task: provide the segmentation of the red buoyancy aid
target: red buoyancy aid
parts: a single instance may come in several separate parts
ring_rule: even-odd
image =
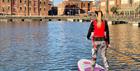
[[[97,20],[93,20],[94,29],[94,33],[93,37],[105,37],[105,21],[101,20],[103,21],[100,23],[102,23],[100,27],[97,26]]]

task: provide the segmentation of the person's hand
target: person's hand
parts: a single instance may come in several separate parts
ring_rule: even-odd
[[[95,46],[94,48],[95,52],[97,49]]]
[[[108,43],[107,48],[111,48],[111,45],[109,44]]]

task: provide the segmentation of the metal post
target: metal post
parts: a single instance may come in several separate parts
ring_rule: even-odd
[[[108,0],[106,0],[106,11],[107,17],[109,15],[108,4]]]

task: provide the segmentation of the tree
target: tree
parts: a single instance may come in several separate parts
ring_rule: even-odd
[[[140,5],[136,8],[136,12],[140,14]]]
[[[113,6],[111,9],[111,12],[114,14],[118,14],[118,10],[117,12],[118,8],[118,7]]]

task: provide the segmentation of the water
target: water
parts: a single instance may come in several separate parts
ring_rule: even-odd
[[[111,67],[109,68],[113,71],[140,71],[140,50],[139,52],[140,48],[140,28],[135,26],[123,24],[124,25],[114,25],[110,26],[111,36],[111,41],[112,49],[111,47],[108,51],[108,54],[107,54],[109,62]]]
[[[0,25],[0,71],[77,71],[77,62],[78,60],[83,58],[90,59],[91,57],[91,46],[92,48],[91,42],[86,39],[87,31],[90,24],[85,22],[84,23],[74,22],[39,22],[36,21],[32,22],[19,22],[7,23],[1,22]],[[130,65],[134,64],[136,64],[129,68],[129,69],[134,71],[139,70],[140,66],[140,60],[139,62],[140,56],[140,51],[139,53],[140,47],[139,49],[140,43],[140,28],[134,27],[130,25],[110,25],[111,34],[111,43],[112,47],[108,51],[108,55],[109,62],[111,66],[111,70],[116,70],[120,71],[121,69],[126,70],[120,67],[123,66],[127,69]]]

